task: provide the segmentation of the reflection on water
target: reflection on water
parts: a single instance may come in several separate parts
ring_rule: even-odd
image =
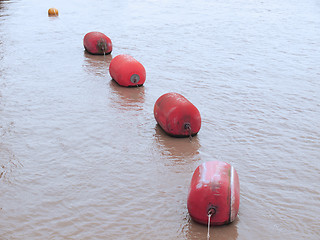
[[[5,7],[4,3],[6,3],[10,1],[8,0],[0,0],[0,11],[2,11]],[[2,16],[1,14],[0,17]]]
[[[109,66],[112,59],[112,54],[104,55],[93,55],[84,50],[85,61],[84,66],[85,70],[89,73],[94,74],[98,76],[106,76],[108,73],[109,75]]]
[[[143,104],[145,101],[145,88],[144,86],[138,87],[123,87],[118,84],[113,80],[111,80],[109,84],[111,91],[113,101],[112,103],[114,107],[123,109],[132,110],[142,110],[143,108]],[[109,78],[111,79],[110,75]]]
[[[188,138],[177,138],[167,135],[159,125],[160,124],[156,124],[154,137],[155,141],[155,145],[160,149],[162,154],[171,159],[177,164],[190,164],[190,159],[193,161],[198,160],[199,156],[199,150],[200,146],[198,135],[195,136],[190,139]]]
[[[210,239],[215,239],[232,240],[236,240],[238,237],[238,233],[237,224],[238,220],[237,218],[234,222],[227,225],[219,226],[211,226],[210,229]],[[191,240],[206,239],[206,237],[205,233],[207,233],[207,226],[199,224],[194,221],[188,217],[187,216],[188,221],[186,225],[183,228],[183,233],[185,237],[185,239]]]

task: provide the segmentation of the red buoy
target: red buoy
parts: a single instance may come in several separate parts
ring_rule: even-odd
[[[119,55],[112,59],[109,66],[109,71],[110,75],[119,85],[127,87],[136,86],[140,86],[144,84],[146,77],[146,73],[145,69],[142,64],[135,59],[131,56],[130,55],[122,54],[123,55]]]
[[[210,225],[221,225],[230,223],[235,220],[239,210],[240,196],[240,188],[238,175],[235,169],[230,164],[219,161],[209,161],[198,166],[193,175],[191,182],[187,204],[189,215],[196,221],[203,224],[208,224],[208,216],[210,213]]]
[[[97,55],[110,54],[112,50],[112,43],[109,37],[108,37],[104,34],[100,32],[90,32],[85,35],[83,42],[85,50],[90,53],[93,54]]]
[[[159,98],[156,102],[154,106],[154,116],[157,122],[165,132],[169,135],[177,137],[185,137],[192,136],[196,135],[199,131],[201,126],[201,118],[200,113],[196,107],[189,101],[183,96],[177,93],[166,93]]]

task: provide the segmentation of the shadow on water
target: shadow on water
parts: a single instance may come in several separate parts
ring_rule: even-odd
[[[201,146],[199,139],[197,135],[191,138],[192,139],[186,138],[178,138],[172,137],[166,134],[159,124],[156,124],[155,128],[155,132],[154,136],[155,144],[161,152],[161,154],[173,160],[177,163],[181,163],[186,164],[190,163],[190,158],[193,162],[195,160],[199,160],[199,149]]]
[[[104,76],[102,77],[108,76],[109,72],[108,73],[110,63],[112,59],[112,54],[104,55],[93,55],[84,50],[84,54],[85,60],[84,67],[87,72],[90,73],[100,76]]]
[[[186,218],[188,219],[188,220],[186,224],[182,227],[182,233],[185,237],[185,239],[190,240],[207,239],[207,233],[208,229],[206,225],[203,225],[196,222],[192,220],[188,213]],[[230,240],[234,240],[238,238],[238,231],[237,226],[238,218],[232,223],[227,225],[219,226],[211,226],[210,229],[210,238],[211,240],[218,239]]]

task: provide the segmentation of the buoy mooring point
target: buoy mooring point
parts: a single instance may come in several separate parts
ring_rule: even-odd
[[[198,166],[194,172],[190,185],[187,203],[188,212],[193,220],[202,224],[208,224],[210,218],[210,225],[221,225],[233,222],[236,218],[239,210],[240,198],[240,187],[238,175],[234,167],[227,163],[220,161],[208,161]]]
[[[100,32],[88,32],[84,37],[83,42],[85,50],[91,54],[98,55],[110,54],[112,51],[112,44],[111,39],[104,34]]]
[[[58,16],[59,15],[58,10],[59,9],[54,8],[50,8],[48,11],[48,16],[53,17]]]
[[[109,71],[111,78],[117,82],[120,86],[128,87],[141,86],[143,85],[146,79],[146,71],[144,67],[141,63],[131,56],[126,54],[121,54],[112,59],[109,66]]]
[[[200,113],[196,107],[188,100],[182,95],[177,93],[171,92],[172,93],[167,93],[158,98],[154,106],[154,116],[157,122],[160,126],[168,135],[176,137],[188,137],[196,135],[199,131],[201,127],[201,118]]]

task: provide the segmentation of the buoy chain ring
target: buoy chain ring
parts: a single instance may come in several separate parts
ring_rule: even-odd
[[[104,52],[106,52],[108,50],[107,43],[105,39],[101,38],[98,42],[98,47]]]
[[[137,84],[140,80],[140,76],[138,74],[134,74],[130,77],[130,81],[135,84],[136,82]]]
[[[184,125],[184,129],[188,130],[189,132],[189,137],[191,141],[192,136],[192,132],[190,123],[185,123]]]
[[[214,215],[216,212],[216,211],[215,207],[211,206],[211,208],[210,206],[207,212],[207,215],[210,216]]]

